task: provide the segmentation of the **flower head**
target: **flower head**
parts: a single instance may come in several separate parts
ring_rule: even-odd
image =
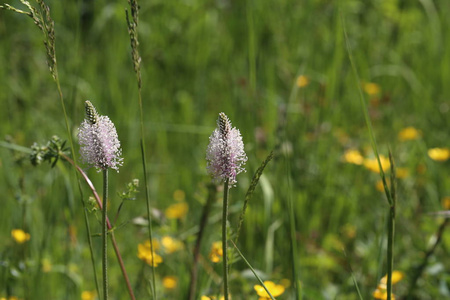
[[[268,290],[269,290],[273,297],[275,297],[279,296],[284,293],[285,289],[286,288],[282,285],[278,285],[271,281],[264,281],[264,284]],[[258,299],[261,300],[270,299],[270,297],[266,290],[265,290],[263,286],[259,285],[255,285],[254,288],[260,298]]]
[[[217,127],[209,138],[210,142],[206,151],[207,167],[208,173],[212,175],[218,183],[228,179],[231,187],[236,183],[236,175],[245,170],[243,166],[247,160],[247,157],[244,150],[244,146],[240,132],[237,128],[232,128],[231,122],[223,112],[218,115]]]
[[[213,242],[209,256],[209,258],[212,262],[216,263],[220,261],[223,256],[223,252],[222,243],[221,241],[215,241],[217,242]]]
[[[369,170],[375,173],[380,173],[380,169],[379,167],[378,160],[375,158],[368,158],[364,160],[363,165]],[[382,155],[379,155],[380,160],[383,171],[385,171],[390,168],[390,162],[388,158]]]
[[[162,283],[165,289],[172,290],[176,288],[178,282],[178,278],[174,276],[166,276],[162,279]]]
[[[14,229],[11,231],[11,235],[15,241],[19,244],[21,244],[29,240],[30,240],[30,235],[31,234],[27,233],[21,229]]]
[[[150,240],[148,240],[143,243],[138,244],[138,258],[146,262],[148,265],[156,267],[161,263],[163,262],[163,261],[162,257],[153,251],[151,247]],[[159,248],[157,246],[159,245],[154,245],[155,249]]]
[[[372,296],[376,299],[386,299],[388,298],[387,287],[387,275],[385,275],[385,276],[381,278],[379,285],[378,285],[376,290],[372,293]],[[398,282],[404,278],[404,274],[403,272],[394,270],[392,273],[392,285],[396,284]],[[395,300],[395,295],[391,293],[391,299]]]
[[[450,157],[450,149],[448,148],[432,148],[428,150],[428,156],[432,159],[436,161],[445,161],[449,159]]]
[[[306,87],[309,83],[309,79],[308,77],[304,75],[300,75],[297,79],[297,86],[300,88]]]
[[[409,126],[401,130],[398,135],[399,140],[402,141],[414,140],[420,137],[421,133],[420,131],[413,127]]]
[[[80,152],[82,160],[89,165],[95,167],[99,170],[105,170],[109,168],[116,169],[123,164],[123,158],[120,157],[121,153],[120,142],[117,135],[116,129],[109,117],[99,115],[90,101],[85,101],[86,113],[86,117],[80,126],[78,136],[80,147],[81,145]]]
[[[354,149],[348,149],[344,154],[344,159],[346,162],[354,164],[359,165],[363,164],[364,160],[364,158],[358,150]]]

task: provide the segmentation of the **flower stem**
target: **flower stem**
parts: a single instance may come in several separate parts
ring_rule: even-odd
[[[122,272],[123,277],[124,277],[131,300],[135,300],[134,292],[133,292],[128,275],[127,274],[123,261],[115,239],[114,233],[115,232],[111,231],[109,235],[110,235],[112,244]],[[81,175],[88,185],[91,190],[94,197],[95,198],[100,209],[103,210],[103,205],[101,200],[94,186],[91,181],[83,170],[77,165],[76,169]],[[74,161],[64,154],[60,153],[61,157],[63,158],[71,164],[75,166]],[[108,217],[106,217],[107,226],[108,230],[112,230],[112,225],[109,221]],[[82,202],[84,206],[84,211],[86,212],[85,204],[83,200]],[[95,263],[93,265],[95,271]],[[99,296],[99,289],[97,289]],[[97,278],[96,274],[94,278]],[[91,236],[89,233],[89,238]],[[87,214],[86,217],[87,219]],[[92,253],[92,248],[91,251]]]
[[[103,299],[106,300],[108,299],[108,287],[107,264],[107,209],[108,187],[108,169],[103,169],[103,199],[102,222],[102,243],[103,247],[102,256],[103,280]]]
[[[222,227],[222,238],[223,260],[223,270],[224,292],[224,300],[228,300],[229,289],[228,286],[228,267],[227,244],[227,224],[228,206],[229,184],[229,178],[227,178],[224,184],[223,208]]]

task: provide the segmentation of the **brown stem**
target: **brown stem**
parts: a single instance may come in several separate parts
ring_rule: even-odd
[[[113,231],[109,232],[114,250],[124,278],[126,283],[129,294],[131,299],[134,300],[136,299],[129,280],[121,255],[116,242],[115,236]],[[64,154],[59,155],[71,164],[76,167],[77,171],[81,174],[83,178],[88,185],[91,190],[93,195],[96,200],[101,211],[103,208],[102,202],[94,186],[89,178],[83,170],[79,166],[74,164],[73,160]],[[106,220],[108,230],[113,229],[108,217]]]

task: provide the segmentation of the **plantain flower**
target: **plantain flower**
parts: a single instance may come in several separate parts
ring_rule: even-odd
[[[206,151],[207,167],[208,173],[213,176],[217,183],[227,180],[229,180],[230,187],[236,183],[236,176],[241,172],[246,170],[242,167],[247,160],[247,157],[244,150],[244,146],[240,132],[237,128],[232,128],[231,122],[223,112],[219,114],[217,122],[217,127],[209,138],[210,141]]]
[[[116,129],[109,117],[99,115],[90,101],[85,101],[86,114],[86,118],[81,124],[79,129],[78,136],[80,147],[80,154],[83,162],[87,163],[90,166],[94,166],[99,171],[111,168],[117,170],[123,163],[123,158],[121,158],[121,150]]]

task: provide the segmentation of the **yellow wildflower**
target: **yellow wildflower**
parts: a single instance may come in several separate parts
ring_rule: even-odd
[[[352,149],[348,149],[344,154],[344,159],[346,162],[358,165],[360,165],[363,163],[364,159],[360,152],[358,150]]]
[[[165,214],[167,218],[172,219],[180,219],[184,217],[187,213],[189,208],[187,203],[185,202],[179,202],[181,203],[176,203],[171,205],[165,210]]]
[[[176,288],[178,280],[177,277],[173,276],[166,276],[162,279],[162,283],[164,287],[165,288],[169,290]]]
[[[161,240],[161,244],[162,244],[165,250],[168,254],[170,254],[177,251],[182,249],[183,247],[183,243],[180,241],[169,236],[164,236]]]
[[[181,202],[185,200],[185,192],[182,190],[178,190],[180,189],[176,190],[175,190],[173,194],[173,197],[175,201]]]
[[[306,87],[309,83],[309,79],[308,77],[304,75],[300,75],[297,79],[297,86],[300,88]]]
[[[222,242],[220,241],[215,241],[217,242],[213,242],[209,256],[209,258],[212,262],[216,263],[220,261],[220,260],[223,255]]]
[[[269,290],[273,297],[275,297],[279,296],[284,293],[285,289],[286,288],[282,285],[276,285],[274,282],[270,281],[264,281],[264,284],[268,290]],[[271,299],[269,295],[262,285],[255,285],[254,288],[257,293],[259,297],[259,300],[262,300]]]
[[[378,95],[380,92],[380,87],[379,85],[375,83],[367,82],[368,83],[364,83],[363,86],[364,91],[369,95],[372,96]]]
[[[81,295],[81,299],[84,300],[92,300],[96,299],[96,291],[83,291]]]
[[[372,296],[376,299],[387,299],[387,275],[385,275],[385,276],[381,278],[379,285],[378,285],[376,290],[372,293]],[[392,273],[392,282],[393,286],[395,284],[404,278],[404,273],[399,271],[394,270]],[[395,300],[395,295],[391,293],[391,300]]]
[[[363,165],[369,170],[376,173],[379,173],[380,171],[377,159],[376,158],[372,158],[370,159],[364,159]],[[390,163],[389,159],[382,155],[380,155],[380,160],[383,171],[385,171],[390,168]]]
[[[420,131],[415,128],[410,126],[403,129],[399,132],[398,137],[400,141],[404,141],[418,139],[416,138],[420,137]]]
[[[151,250],[150,242],[148,239],[145,243],[138,244],[138,258],[144,261],[151,266],[153,265],[156,267],[163,261],[162,257],[157,254]],[[157,248],[154,245],[155,249]]]
[[[403,272],[394,270],[392,273],[392,284],[395,284],[402,280],[404,278],[404,274]],[[380,281],[381,284],[387,284],[387,275],[386,275],[382,277]]]
[[[450,197],[446,197],[442,199],[442,205],[445,210],[450,210]]]
[[[436,161],[445,161],[449,159],[450,157],[450,149],[446,148],[432,148],[428,150],[428,154],[430,158]]]
[[[21,244],[29,240],[30,240],[30,234],[25,232],[21,229],[14,229],[11,231],[11,235],[16,242],[20,244]]]

